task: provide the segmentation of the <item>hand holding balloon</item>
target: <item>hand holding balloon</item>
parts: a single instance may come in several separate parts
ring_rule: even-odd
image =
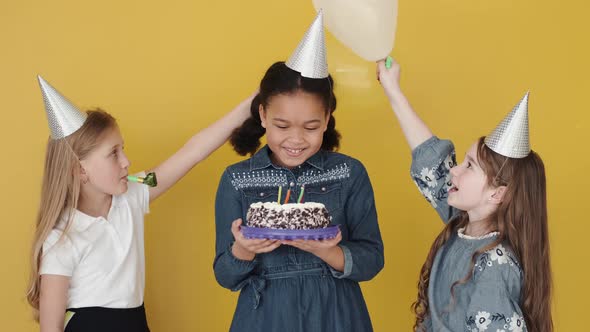
[[[400,80],[400,66],[393,58],[389,57],[390,61],[390,69],[386,68],[386,61],[381,60],[377,62],[376,75],[378,80],[383,88],[386,95],[391,102],[395,100],[397,96],[401,94],[401,89],[399,84]]]

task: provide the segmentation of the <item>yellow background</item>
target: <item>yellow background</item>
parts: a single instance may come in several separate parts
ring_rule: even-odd
[[[269,64],[288,58],[315,15],[311,1],[63,1],[4,1],[0,8],[0,86],[2,162],[1,166],[0,317],[3,331],[33,331],[38,327],[31,321],[24,295],[28,271],[28,251],[38,202],[44,152],[48,129],[35,75],[39,73],[82,108],[100,106],[115,115],[122,128],[134,172],[154,166],[182,145],[191,135],[224,114],[254,89]],[[589,289],[587,244],[590,233],[586,212],[590,182],[588,92],[590,88],[587,1],[507,0],[400,0],[396,46],[393,53],[402,65],[402,86],[415,108],[440,136],[454,138],[460,159],[476,137],[487,134],[518,101],[527,89],[531,90],[530,115],[531,143],[544,159],[548,175],[550,231],[555,290],[554,315],[557,331],[584,330]],[[343,138],[341,151],[362,160],[368,169],[374,186],[386,254],[386,267],[373,281],[362,284],[376,331],[408,331],[414,321],[409,308],[415,297],[417,275],[428,249],[441,224],[408,177],[409,151],[375,77],[374,65],[356,57],[328,34],[328,60],[337,84],[338,108],[336,116]],[[227,165],[241,159],[226,145],[195,169],[174,188],[154,204],[146,222],[147,287],[146,306],[152,331],[224,331],[229,327],[237,296],[216,284],[212,269],[214,253],[214,195],[220,174]]]

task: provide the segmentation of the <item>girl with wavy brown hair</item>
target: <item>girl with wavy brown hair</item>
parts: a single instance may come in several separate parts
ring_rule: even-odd
[[[544,165],[538,154],[528,147],[528,93],[491,135],[477,139],[468,150],[462,163],[456,164],[454,147],[451,141],[438,139],[412,109],[399,86],[400,67],[395,61],[389,70],[381,60],[377,68],[378,78],[389,100],[412,151],[411,174],[422,194],[438,212],[445,225],[433,243],[419,276],[417,300],[412,307],[416,315],[414,329],[420,331],[552,331],[551,302],[551,272],[550,268],[545,176]]]

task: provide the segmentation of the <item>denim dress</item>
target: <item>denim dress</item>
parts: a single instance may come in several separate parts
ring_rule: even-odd
[[[216,254],[214,262],[215,277],[221,286],[240,293],[230,331],[277,331],[281,332],[348,331],[355,332],[372,331],[372,325],[359,283],[373,278],[384,266],[383,245],[378,224],[373,192],[367,172],[359,161],[345,155],[321,150],[301,165],[292,169],[288,169],[274,165],[270,158],[271,151],[266,145],[249,159],[230,166],[225,171],[220,181],[216,199]],[[246,213],[251,203],[278,201],[279,186],[282,186],[282,203],[285,198],[287,189],[291,188],[290,203],[295,203],[303,184],[305,188],[303,200],[307,202],[319,202],[325,205],[332,217],[331,225],[340,225],[342,240],[339,244],[344,254],[344,272],[337,271],[312,254],[288,245],[282,245],[270,253],[257,254],[252,262],[241,260],[232,255],[231,247],[234,241],[231,231],[231,223],[238,218],[246,222]]]
[[[500,243],[493,248],[480,254],[476,258],[472,276],[465,284],[454,286],[454,296],[450,294],[452,285],[466,276],[470,269],[472,256],[481,248],[490,244],[496,240],[499,233],[495,232],[479,237],[466,236],[461,228],[439,249],[435,256],[431,269],[428,288],[428,314],[423,326],[426,331],[441,331],[448,332],[467,331],[471,332],[486,331],[512,331],[519,332],[526,331],[523,313],[520,307],[523,272],[517,259],[507,243]],[[412,156],[411,176],[427,201],[435,208],[445,224],[461,212],[447,204],[448,191],[451,186],[450,169],[456,165],[454,145],[449,141],[432,137],[414,149]]]

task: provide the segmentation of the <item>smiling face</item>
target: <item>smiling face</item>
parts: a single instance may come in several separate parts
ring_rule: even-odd
[[[127,192],[127,182],[128,168],[130,163],[123,150],[124,146],[123,139],[118,128],[114,127],[103,134],[97,145],[81,163],[83,170],[83,177],[88,180],[86,185],[89,191],[101,194],[118,195]]]
[[[330,114],[326,110],[320,98],[316,95],[301,91],[290,94],[279,94],[272,97],[266,107],[260,106],[259,110],[262,126],[266,129],[267,143],[272,153],[271,160],[277,165],[288,168],[292,168],[300,165],[320,150],[323,142],[323,135],[326,130]]]
[[[460,210],[467,211],[472,221],[486,218],[494,211],[501,200],[501,196],[503,188],[494,188],[489,185],[487,176],[480,164],[477,157],[477,151],[478,143],[476,142],[471,147],[466,154],[464,161],[451,169],[452,181],[452,186],[449,191],[448,204]]]

